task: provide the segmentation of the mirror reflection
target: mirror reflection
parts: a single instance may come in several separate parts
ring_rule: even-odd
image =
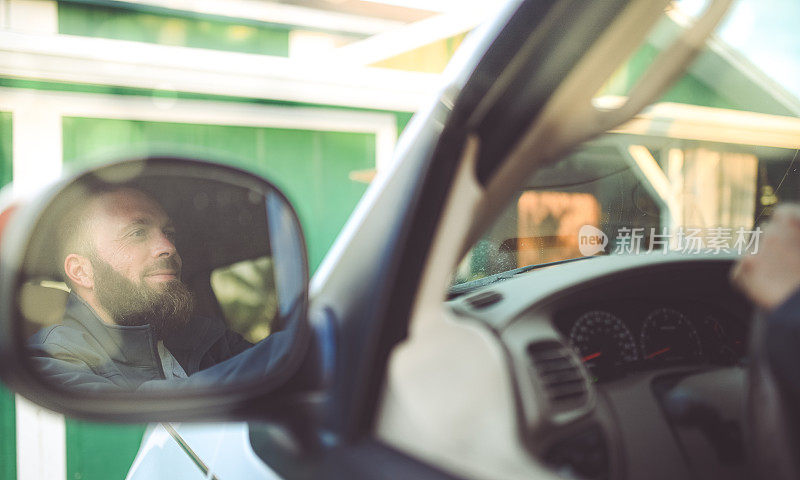
[[[24,320],[33,367],[50,383],[83,391],[151,391],[193,386],[206,387],[262,379],[276,371],[290,352],[292,331],[304,302],[306,270],[304,249],[296,219],[286,200],[273,189],[198,176],[195,169],[166,172],[149,170],[117,181],[89,174],[70,184],[52,199],[34,229],[23,266],[24,276],[18,291],[18,308]]]

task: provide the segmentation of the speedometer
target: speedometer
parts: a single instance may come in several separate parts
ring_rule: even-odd
[[[686,316],[676,310],[668,308],[660,308],[649,314],[643,323],[641,333],[641,347],[644,360],[667,362],[689,360],[701,357],[702,353],[701,342],[695,327]]]
[[[575,323],[570,332],[570,339],[573,345],[577,348],[584,363],[590,371],[598,377],[604,379],[620,375],[622,372],[620,368],[624,364],[637,361],[639,357],[635,341],[630,331],[620,318],[608,312],[600,310],[584,313]]]

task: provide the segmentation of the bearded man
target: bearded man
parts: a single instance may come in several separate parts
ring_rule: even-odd
[[[69,387],[95,389],[107,387],[134,390],[149,382],[186,378],[197,372],[230,358],[252,346],[238,334],[227,329],[222,321],[193,315],[193,295],[181,279],[182,260],[174,244],[174,228],[168,215],[157,202],[139,190],[127,187],[94,192],[87,201],[64,218],[59,232],[65,280],[71,289],[63,322],[40,331],[30,341],[34,360],[40,372],[55,382]]]

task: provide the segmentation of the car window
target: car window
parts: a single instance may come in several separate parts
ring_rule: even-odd
[[[272,262],[271,258],[266,256],[240,262],[213,270],[210,277],[211,286],[225,318],[230,328],[240,334],[251,343],[255,343],[268,336],[278,311],[278,299]]]
[[[453,284],[460,284],[511,270],[592,255],[646,254],[752,253],[758,249],[759,226],[779,202],[800,200],[800,174],[798,170],[800,86],[785,73],[800,70],[800,41],[777,41],[792,35],[789,22],[772,22],[777,14],[766,9],[772,7],[795,19],[800,15],[800,6],[776,1],[762,3],[738,1],[729,17],[680,80],[659,100],[627,123],[584,144],[558,162],[537,170],[479,241],[475,243],[454,273]],[[700,9],[697,2],[682,1],[672,5],[655,31],[594,99],[598,108],[624,101],[625,95],[663,46]],[[774,39],[766,59],[762,35]]]

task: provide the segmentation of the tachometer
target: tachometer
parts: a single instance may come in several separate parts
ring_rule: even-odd
[[[676,310],[668,308],[660,308],[649,314],[643,322],[640,340],[643,359],[648,360],[665,362],[689,360],[701,357],[702,353],[701,341],[695,327],[686,316]]]
[[[747,345],[746,338],[746,330],[743,325],[729,319],[722,320],[723,317],[707,314],[703,318],[698,327],[701,335],[706,341],[706,355],[713,361],[725,364],[734,364],[740,360],[745,354]]]
[[[638,352],[634,338],[629,330],[620,318],[606,311],[596,310],[583,314],[574,324],[569,335],[572,343],[578,350],[585,365],[599,378],[605,379],[622,374],[620,367],[627,363],[638,361]]]

